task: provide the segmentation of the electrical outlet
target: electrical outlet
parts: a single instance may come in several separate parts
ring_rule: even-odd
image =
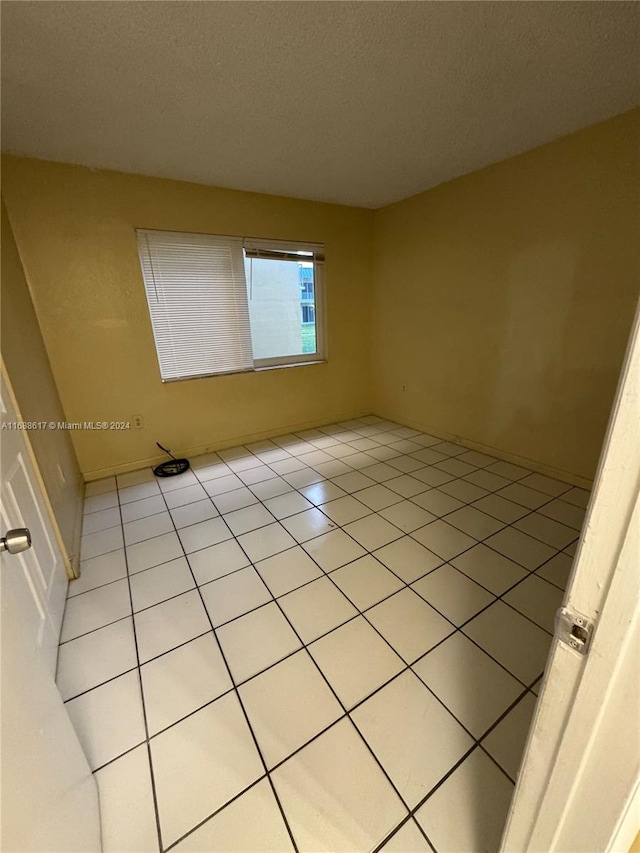
[[[134,428],[137,429],[142,429],[144,426],[144,421],[143,416],[138,414],[139,415],[133,415],[131,420]]]

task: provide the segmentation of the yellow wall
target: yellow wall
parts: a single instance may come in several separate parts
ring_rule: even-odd
[[[378,211],[375,224],[374,411],[402,422],[449,433],[583,477],[593,477],[638,296],[639,113],[638,109]]]
[[[159,455],[155,441],[185,454],[287,429],[295,425],[310,425],[370,411],[370,312],[372,211],[227,190],[174,181],[134,176],[28,159],[3,157],[3,194],[32,289],[33,298],[67,418],[72,421],[129,421],[133,414],[143,414],[145,428],[123,432],[72,432],[72,437],[83,474],[90,479],[116,468],[134,468]],[[136,247],[135,228],[145,228],[325,242],[329,361],[325,364],[162,384],[160,378]]]
[[[1,212],[1,353],[22,417],[26,421],[65,421],[65,419],[20,259],[3,202]],[[82,501],[84,486],[69,434],[61,431],[41,430],[29,430],[29,437],[58,525],[67,553],[73,565],[77,564]]]

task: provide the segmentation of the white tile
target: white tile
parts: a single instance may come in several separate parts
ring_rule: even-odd
[[[118,493],[119,501],[121,505],[135,501],[141,500],[150,497],[160,495],[160,489],[156,482],[146,482],[141,484],[119,489]]]
[[[126,523],[167,511],[166,510],[166,505],[162,496],[155,496],[125,504],[121,507],[122,521]]]
[[[403,532],[394,525],[382,518],[377,514],[366,517],[354,522],[350,523],[344,527],[344,531],[350,535],[366,549],[372,551],[385,545],[403,536]]]
[[[212,451],[191,459],[191,466],[194,471],[195,472],[202,468],[206,467],[213,464],[217,464],[221,462],[219,455]]]
[[[551,637],[543,630],[499,600],[481,613],[464,627],[464,633],[477,643],[496,660],[504,666],[525,685],[530,684],[544,669],[551,641]]]
[[[406,500],[401,502],[380,511],[380,515],[403,531],[407,533],[411,532],[435,520],[435,516],[411,501]]]
[[[412,502],[432,513],[435,516],[440,517],[464,506],[463,502],[437,489],[432,489],[422,494],[412,497]]]
[[[443,559],[448,560],[476,545],[476,540],[441,519],[439,519],[413,532],[411,536]]]
[[[364,555],[366,550],[341,530],[336,530],[304,543],[303,547],[320,566],[324,571],[328,572]]]
[[[561,606],[563,598],[563,592],[555,586],[545,580],[534,575],[530,575],[503,597],[506,602],[550,633],[554,633],[556,611]]]
[[[412,584],[412,588],[430,604],[451,621],[458,626],[465,622],[494,600],[494,596],[476,583],[450,565],[444,565]]]
[[[487,490],[491,492],[496,491],[509,485],[511,482],[507,479],[485,470],[477,470],[462,478],[467,482]]]
[[[494,457],[475,451],[467,451],[458,457],[461,461],[465,461],[473,465],[478,468],[483,468],[497,461]]]
[[[306,467],[304,463],[300,462],[299,458],[293,457],[287,454],[286,457],[280,460],[270,462],[270,467],[280,476],[281,476]]]
[[[517,564],[483,544],[480,544],[451,560],[452,565],[461,570],[469,577],[496,595],[500,595],[527,575],[527,571]]]
[[[366,555],[332,572],[331,579],[354,604],[359,610],[364,610],[380,601],[401,588],[404,584],[372,555]]]
[[[428,466],[412,473],[412,477],[431,487],[441,486],[455,479],[455,475],[446,472],[432,466]]]
[[[561,523],[574,528],[576,531],[580,531],[584,522],[585,512],[583,508],[574,506],[561,499],[550,502],[539,509],[540,513]]]
[[[312,508],[312,503],[302,495],[296,492],[290,492],[266,500],[265,504],[269,511],[277,519],[281,519],[308,509]]]
[[[544,578],[548,581],[554,584],[563,590],[566,588],[573,564],[573,558],[564,553],[558,553],[550,560],[536,570],[536,574]]]
[[[342,461],[337,459],[332,459],[313,466],[318,473],[327,478],[335,477],[344,474],[348,473],[352,470],[349,465]]]
[[[509,479],[513,481],[521,479],[531,473],[529,470],[504,461],[500,460],[487,467],[487,470]]]
[[[504,523],[487,514],[471,506],[466,506],[453,512],[446,516],[445,521],[449,524],[466,533],[470,536],[480,541],[495,533],[504,527]]]
[[[136,520],[128,523],[124,525],[124,536],[126,545],[132,545],[170,532],[174,530],[174,526],[170,514],[165,512]]]
[[[250,485],[259,483],[279,476],[267,466],[261,464],[244,471],[240,471],[238,474],[239,477],[245,485]]]
[[[513,785],[480,749],[475,749],[470,755],[416,813],[416,818],[440,853],[459,853],[463,851],[498,851],[513,791]]]
[[[257,563],[256,569],[268,587],[274,597],[280,596],[297,588],[310,581],[322,576],[322,572],[310,557],[300,546],[296,546]]]
[[[320,508],[324,514],[328,516],[334,523],[341,526],[358,519],[371,514],[371,509],[350,495],[346,495],[328,503],[322,504]]]
[[[516,781],[526,741],[536,704],[535,698],[528,693],[516,706],[483,741],[483,745],[492,756],[509,775],[512,780]]]
[[[496,493],[500,496],[513,501],[531,509],[535,509],[550,501],[550,496],[527,487],[519,483],[513,483]]]
[[[325,728],[342,716],[344,712],[306,651],[302,650],[240,686],[239,692],[267,765],[270,769],[285,759]]]
[[[462,454],[466,452],[467,448],[457,443],[446,441],[433,445],[432,444],[433,449],[446,455],[449,457],[454,457]]]
[[[299,849],[319,853],[335,853],[374,849],[408,813],[348,719],[337,723],[273,772],[272,778],[286,814]]]
[[[197,592],[191,591],[143,611],[136,613],[134,617],[140,662],[143,663],[183,643],[211,630],[211,626],[203,605]]]
[[[586,490],[577,487],[573,487],[562,495],[562,500],[578,507],[587,508],[590,496],[590,492]]]
[[[126,553],[129,573],[133,574],[162,563],[183,556],[183,550],[176,533],[172,532],[131,546],[127,546]]]
[[[335,529],[336,525],[317,508],[313,508],[284,519],[280,522],[294,538],[297,542],[302,543]]]
[[[441,565],[443,560],[416,541],[408,536],[405,536],[377,550],[374,556],[401,578],[406,583],[410,583]]]
[[[96,773],[99,795],[102,853],[121,853],[126,850],[138,853],[156,853],[159,849],[147,745],[143,744],[104,767]]]
[[[116,480],[114,476],[88,482],[85,487],[85,497],[88,498],[95,496],[100,496],[107,493],[116,493]]]
[[[126,565],[124,555],[124,549],[119,549],[81,562],[80,567],[81,572],[80,577],[70,582],[68,596],[72,597],[98,587],[126,577]]]
[[[208,496],[206,491],[200,484],[196,484],[183,488],[165,493],[163,498],[170,510],[173,509],[206,499]]]
[[[572,486],[570,484],[536,473],[531,473],[520,481],[522,485],[554,497],[557,497],[562,494],[571,490]]]
[[[397,477],[397,471],[398,470],[383,462],[378,463],[361,469],[360,473],[365,476],[369,477],[373,480],[379,483]]]
[[[277,522],[259,529],[242,535],[237,539],[240,545],[254,563],[294,546],[296,543],[292,536]]]
[[[229,513],[258,503],[258,499],[250,489],[246,487],[242,487],[216,496],[212,499],[219,512],[223,514]]]
[[[187,558],[198,585],[202,585],[249,565],[249,560],[234,539],[230,539],[223,542],[189,554]]]
[[[83,536],[105,530],[120,525],[121,521],[120,516],[120,511],[118,507],[106,509],[83,516],[82,532]]]
[[[400,495],[380,484],[378,484],[359,491],[357,497],[359,501],[374,511],[379,511],[399,502],[402,500]]]
[[[465,503],[476,501],[488,494],[487,490],[464,480],[454,480],[442,485],[441,491]]]
[[[70,598],[67,602],[61,631],[60,642],[66,641],[111,623],[131,614],[131,606],[127,579],[123,579]]]
[[[293,487],[281,477],[276,477],[251,486],[251,491],[261,500],[265,500],[269,498],[281,495],[293,491]]]
[[[231,538],[232,535],[222,518],[214,518],[182,529],[177,533],[187,554],[214,545]]]
[[[219,514],[210,499],[206,499],[198,502],[188,504],[171,510],[171,517],[176,528],[180,529],[215,517]]]
[[[265,779],[257,783],[180,842],[174,849],[183,853],[201,853],[206,850],[210,853],[246,853],[250,851],[260,851],[260,853],[287,853],[294,850],[278,805],[269,782]]]
[[[477,738],[481,737],[509,707],[524,690],[518,681],[461,633],[457,632],[423,657],[413,665],[414,671],[468,730]]]
[[[552,557],[555,553],[554,549],[513,528],[506,528],[485,540],[485,544],[527,569],[533,570]]]
[[[211,631],[143,665],[140,670],[142,682],[145,707],[150,737],[156,734],[229,690],[233,685],[214,635]]]
[[[192,471],[188,470],[178,475],[157,478],[159,487],[163,493],[179,490],[192,485],[196,485],[198,482],[195,475]]]
[[[122,489],[143,483],[154,481],[154,474],[151,467],[129,472],[122,474],[118,474],[116,478],[117,482],[118,488]]]
[[[407,663],[411,663],[455,630],[454,626],[442,617],[411,589],[404,589],[367,611],[367,618],[377,629]]]
[[[362,700],[403,669],[406,665],[363,617],[360,616],[311,644],[308,649],[345,707],[349,709]]]
[[[367,453],[355,451],[352,446],[347,445],[352,452],[349,455],[341,457],[341,461],[348,465],[351,469],[355,469],[355,471],[360,471],[360,469],[368,467],[376,463],[376,459]],[[356,487],[360,481],[355,479]],[[353,491],[355,489],[349,489],[349,491]]]
[[[254,506],[250,506],[236,510],[225,515],[224,519],[234,535],[238,536],[244,533],[266,526],[274,521],[274,516],[263,506],[259,504]]]
[[[554,548],[560,549],[565,547],[578,538],[578,534],[576,530],[572,528],[544,516],[536,512],[533,512],[514,524],[514,527]]]
[[[411,498],[430,489],[428,484],[409,475],[405,474],[393,479],[387,480],[385,484],[387,488],[406,498]]]
[[[413,820],[409,820],[395,833],[382,849],[383,853],[430,853],[432,849],[429,845]]]
[[[410,473],[421,468],[425,467],[423,463],[409,456],[402,455],[388,460],[388,464],[399,472],[406,473]]]
[[[279,602],[286,615],[304,642],[308,643],[356,615],[357,611],[344,595],[331,582],[328,578],[321,578],[280,598]]]
[[[275,603],[270,603],[224,625],[216,631],[235,682],[240,683],[253,676],[300,648],[301,644],[295,633]]]
[[[121,525],[85,535],[81,537],[81,560],[86,560],[118,549],[123,547],[123,535]]]
[[[135,612],[145,609],[194,588],[195,584],[189,565],[183,556],[174,560],[135,574],[130,579],[133,607]]]
[[[283,479],[292,486],[297,489],[319,482],[325,478],[313,469],[308,467],[284,475]]]
[[[247,567],[218,579],[200,587],[204,602],[215,628],[271,600],[271,594],[253,567]]]
[[[204,483],[214,479],[219,479],[226,476],[232,476],[232,469],[218,458],[218,461],[213,461],[209,464],[198,466],[195,471],[197,479],[201,482]]]
[[[497,495],[492,494],[484,497],[477,501],[474,506],[489,515],[509,524],[523,517],[529,512],[528,508],[522,506]]]
[[[204,488],[208,495],[214,498],[217,496],[234,490],[243,487],[244,483],[234,474],[229,474],[209,480],[203,482]]]
[[[367,741],[409,807],[413,808],[473,745],[473,739],[427,689],[414,673],[407,670],[352,712],[354,722]]]
[[[132,619],[126,618],[63,644],[59,647],[56,682],[64,701],[136,667],[137,661]]]
[[[85,498],[83,507],[83,511],[85,515],[91,514],[98,511],[102,511],[109,508],[118,507],[118,495],[116,491],[112,491],[90,495],[85,490]]]
[[[92,770],[94,770],[145,740],[145,730],[138,672],[132,671],[99,686],[66,703],[66,707],[79,740]]]
[[[412,453],[413,458],[422,462],[426,465],[432,465],[437,462],[440,462],[447,458],[447,456],[435,450],[428,448],[424,449],[419,449]]]
[[[333,479],[334,484],[347,492],[351,493],[374,485],[375,481],[359,472],[360,471],[355,471],[341,475]]]
[[[312,504],[319,505],[342,496],[347,493],[330,481],[322,481],[317,483],[301,488],[301,492]]]
[[[369,449],[377,446],[376,441],[368,438],[359,438],[349,442],[350,445],[357,450],[361,451],[365,451]]]
[[[230,800],[262,775],[264,770],[237,698],[233,693],[229,693],[155,737],[151,742],[151,749],[161,829],[165,847],[171,844]]]
[[[472,473],[476,467],[457,458],[450,458],[440,462],[436,463],[434,467],[445,472],[453,475],[457,477],[463,477]]]

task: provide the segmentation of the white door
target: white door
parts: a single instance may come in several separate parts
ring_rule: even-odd
[[[504,853],[574,853],[627,853],[640,826],[639,780],[640,767],[640,537],[640,315],[638,311],[629,344],[572,575],[563,605],[575,618],[593,626],[592,640],[585,654],[571,645],[582,646],[581,625],[575,630],[578,636],[564,643],[558,630],[553,640],[544,683],[530,732],[501,848]]]
[[[2,620],[2,728],[1,775],[2,817],[0,849],[6,853],[22,851],[65,853],[72,851],[101,851],[97,787],[54,681],[59,633],[68,583],[62,559],[39,488],[23,431],[7,428],[20,420],[3,370],[1,390],[2,418],[0,536],[15,528],[30,528],[33,547],[14,555],[4,549],[0,555],[0,601]]]

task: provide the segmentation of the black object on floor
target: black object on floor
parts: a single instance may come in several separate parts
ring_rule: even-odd
[[[170,460],[160,464],[153,469],[155,475],[161,477],[168,477],[182,474],[190,468],[190,463],[188,459],[174,457],[170,450],[157,443],[158,447],[170,456]]]

